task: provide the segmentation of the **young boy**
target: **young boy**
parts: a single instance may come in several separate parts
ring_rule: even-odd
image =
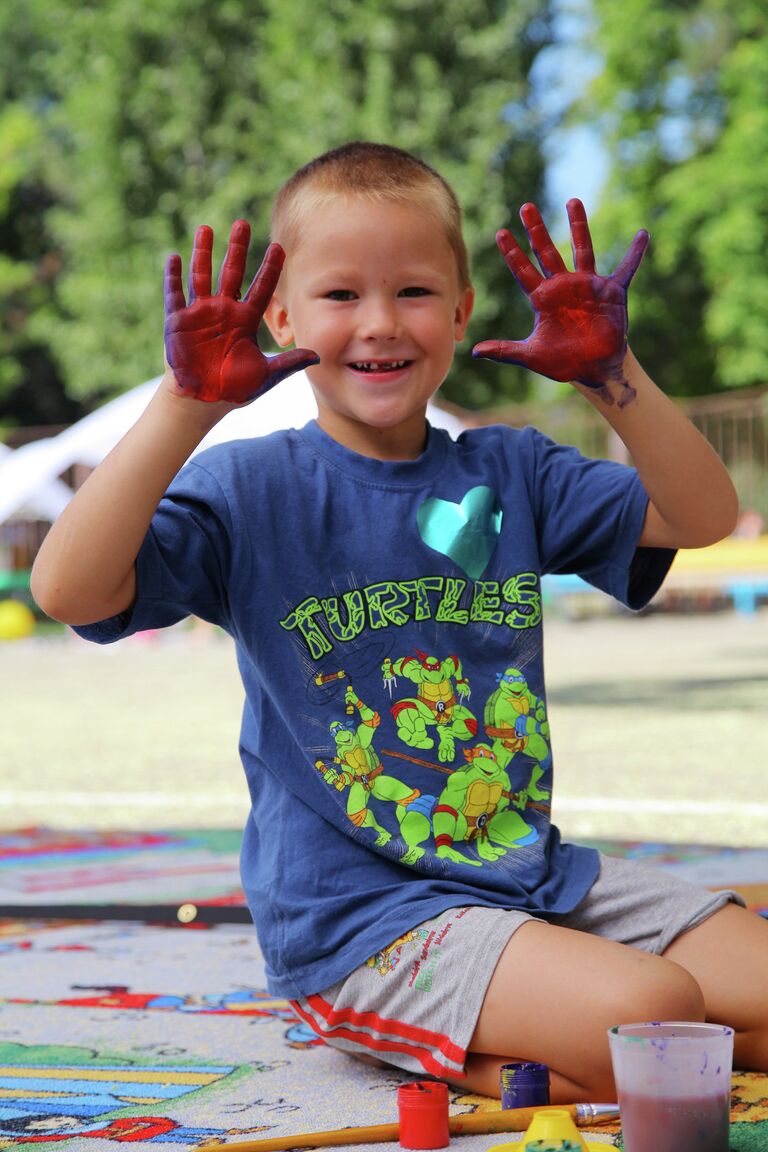
[[[146,413],[80,490],[45,540],[32,576],[35,596],[46,612],[102,643],[194,613],[233,635],[246,696],[240,749],[253,803],[244,836],[241,874],[275,994],[287,996],[318,1034],[345,1050],[498,1096],[500,1064],[511,1059],[541,1060],[552,1068],[552,1101],[610,1099],[614,1092],[605,1030],[616,1023],[653,1019],[714,1020],[735,1027],[737,1066],[768,1069],[768,926],[727,893],[714,894],[562,841],[551,820],[552,760],[543,677],[540,575],[574,571],[639,609],[659,587],[677,547],[701,547],[731,532],[737,515],[734,491],[720,460],[674,405],[656,389],[626,347],[626,291],[648,238],[641,232],[613,277],[597,276],[584,210],[569,202],[576,271],[567,271],[532,204],[521,211],[542,275],[504,230],[499,246],[536,314],[534,332],[526,342],[482,345],[475,353],[522,364],[575,385],[621,435],[638,469],[586,459],[535,431],[493,427],[464,433],[456,442],[425,424],[425,406],[444,380],[471,316],[473,296],[456,197],[438,174],[410,154],[381,145],[351,144],[320,157],[294,175],[276,198],[272,245],[246,298],[239,300],[249,235],[244,222],[234,224],[217,291],[211,292],[211,229],[196,233],[185,303],[179,257],[170,257],[166,278],[166,375]],[[319,417],[304,428],[213,448],[181,467],[209,429],[226,413],[305,365],[317,399]],[[279,345],[301,347],[267,361],[254,341],[262,314]]]

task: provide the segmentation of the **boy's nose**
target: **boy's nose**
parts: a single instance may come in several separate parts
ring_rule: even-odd
[[[400,324],[396,302],[380,298],[376,298],[366,302],[360,317],[360,334],[367,339],[394,339],[400,334]]]

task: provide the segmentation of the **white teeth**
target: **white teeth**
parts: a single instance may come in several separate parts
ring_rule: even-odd
[[[396,361],[379,362],[377,361],[353,362],[351,366],[354,370],[368,372],[397,370],[405,367],[408,362],[405,360],[398,360]]]

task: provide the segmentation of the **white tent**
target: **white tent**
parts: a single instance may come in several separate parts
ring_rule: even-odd
[[[16,462],[17,454],[0,442],[0,505],[3,505],[3,496],[7,490],[10,497],[18,485],[18,491],[25,490],[27,486],[26,477],[29,476],[34,489],[30,492],[23,509],[30,518],[53,521],[63,509],[71,497],[72,492],[68,485],[57,479],[52,480],[39,484],[37,478],[37,468],[41,458],[45,457],[47,441],[43,440],[29,444],[24,452],[19,458],[20,468]],[[15,502],[15,496],[9,502],[12,507]]]
[[[13,451],[5,450],[0,456],[0,525],[15,516],[54,521],[72,495],[71,489],[57,478],[75,463],[95,467],[140,416],[160,381],[159,377],[133,389],[108,403],[54,437],[31,442]],[[304,373],[296,373],[275,387],[259,400],[227,415],[202,442],[197,451],[223,441],[262,435],[284,428],[301,427],[318,414],[308,379]],[[464,429],[458,418],[434,405],[429,405],[428,418],[433,425],[447,429],[454,438]]]

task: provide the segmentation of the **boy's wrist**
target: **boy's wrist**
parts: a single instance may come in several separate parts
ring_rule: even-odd
[[[199,400],[182,392],[170,367],[167,365],[156,396],[157,401],[168,415],[189,433],[198,434],[201,439],[217,425],[227,414],[239,405],[226,402],[211,402]]]
[[[594,387],[578,381],[571,381],[572,386],[591,403],[599,411],[604,415],[615,406],[622,410],[633,407],[633,403],[637,397],[638,387],[642,389],[648,387],[649,378],[628,345],[622,362],[620,379],[607,379],[601,387]]]

